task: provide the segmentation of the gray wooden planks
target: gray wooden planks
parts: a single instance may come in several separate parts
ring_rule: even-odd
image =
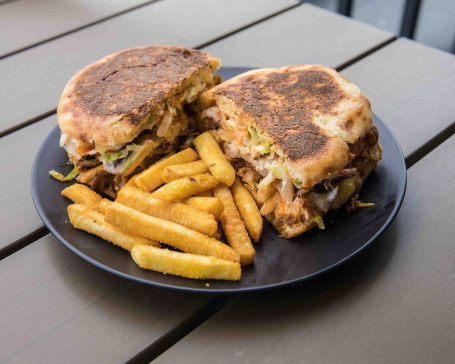
[[[33,162],[40,146],[43,142],[44,138],[57,123],[55,115],[2,138],[0,144],[0,155],[5,156],[0,161],[0,167],[3,172],[0,175],[0,249],[4,248],[10,244],[22,238],[33,231],[43,226],[43,224],[34,207],[31,197],[30,186],[30,175]]]
[[[154,3],[62,37],[3,59],[0,63],[0,95],[2,114],[0,121],[0,134],[40,115],[45,114],[55,108],[64,86],[71,76],[84,66],[110,53],[127,48],[152,44],[169,44],[196,47],[293,5],[298,3],[294,0],[256,0],[247,2],[240,0],[226,2],[221,0],[212,1],[198,0],[193,1],[177,0],[168,0]]]
[[[452,363],[455,352],[455,251],[452,212],[453,182],[455,178],[455,137],[452,137],[408,170],[409,184],[403,207],[389,230],[363,255],[350,268],[332,275],[332,280],[315,281],[313,287],[303,286],[298,294],[268,296],[249,301],[240,301],[224,309],[159,357],[157,363],[191,362],[196,363],[227,363],[233,360],[244,363],[270,362],[293,363],[297,362],[320,363]]]
[[[394,38],[393,34],[371,27],[367,25],[308,4],[304,5],[272,18],[204,48],[203,50],[222,59],[225,65],[232,66],[259,67],[276,67],[294,64],[322,64],[333,67],[338,67],[351,60]]]
[[[155,289],[128,281],[101,270],[82,260],[62,245],[52,235],[48,235],[0,262],[0,300],[2,304],[0,315],[2,326],[0,333],[0,362],[19,363],[29,362],[38,363],[118,363],[126,361],[162,336],[209,301],[209,297],[193,296]]]
[[[452,99],[455,92],[455,56],[432,48],[427,47],[406,39],[401,38],[349,67],[341,72],[353,82],[358,85],[371,101],[374,112],[390,127],[400,143],[405,155],[409,158],[420,148],[438,134],[455,122],[455,104]]]
[[[68,0],[62,1],[40,0],[21,0],[4,4],[0,12],[0,34],[9,35],[3,37],[0,46],[0,57],[60,35],[127,10],[150,2],[150,0],[132,0],[127,2],[120,0],[100,0],[96,1],[84,0]]]

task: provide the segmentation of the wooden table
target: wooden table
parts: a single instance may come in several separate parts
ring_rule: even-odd
[[[290,0],[216,1],[203,0],[123,1],[85,1],[18,0],[0,5],[0,31],[8,35],[0,45],[0,138],[1,169],[0,184],[0,278],[0,349],[0,362],[82,363],[147,362],[153,359],[161,363],[265,362],[270,363],[365,363],[452,363],[455,356],[455,245],[453,216],[455,175],[455,102],[455,57],[309,5]],[[81,67],[116,50],[145,44],[174,44],[200,48],[222,59],[225,66],[275,66],[306,63],[318,63],[335,67],[359,86],[371,100],[374,112],[392,129],[402,146],[408,166],[408,190],[401,212],[386,233],[359,257],[328,275],[297,288],[247,297],[209,297],[170,292],[140,285],[109,274],[87,263],[62,246],[45,228],[35,211],[31,200],[29,181],[32,162],[42,141],[56,123],[55,108],[64,83]]]

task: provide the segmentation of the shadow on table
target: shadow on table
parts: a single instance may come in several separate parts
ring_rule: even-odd
[[[169,319],[168,315],[176,315],[181,319],[209,301],[209,297],[191,295],[178,292],[168,291],[147,286],[127,280],[104,271],[85,261],[71,252],[55,240],[55,244],[49,245],[49,255],[54,256],[50,259],[55,271],[60,272],[58,279],[62,280],[65,287],[66,294],[71,296],[72,305],[76,300],[80,306],[87,307],[81,311],[94,311],[102,315],[124,322],[127,326],[134,325],[143,327],[159,320],[174,322],[173,318]],[[177,307],[184,305],[182,309]]]
[[[384,234],[384,235],[350,261],[320,277],[290,288],[271,291],[265,293],[246,295],[235,299],[235,305],[249,307],[256,310],[259,306],[267,307],[266,310],[280,309],[281,306],[287,308],[281,312],[283,316],[274,316],[269,319],[277,319],[288,314],[295,315],[296,310],[302,311],[320,310],[327,309],[339,300],[357,298],[375,287],[375,282],[387,267],[395,249],[397,232],[399,228],[399,220],[396,220]],[[291,306],[293,309],[288,310]]]

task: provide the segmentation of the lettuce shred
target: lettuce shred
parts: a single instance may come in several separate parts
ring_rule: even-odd
[[[113,152],[109,152],[104,154],[99,158],[105,163],[107,163],[112,162],[118,159],[125,158],[128,154],[128,150],[126,149],[124,149],[119,151]]]
[[[66,176],[65,176],[58,172],[54,170],[49,171],[49,174],[55,179],[62,182],[65,182],[73,180],[77,175],[77,169],[75,166],[72,171]]]

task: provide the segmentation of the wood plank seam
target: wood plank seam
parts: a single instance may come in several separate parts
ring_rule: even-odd
[[[10,128],[5,130],[2,132],[0,132],[0,138],[7,135],[19,130],[25,127],[34,123],[42,120],[56,113],[57,109],[55,107],[54,109],[39,115],[35,117],[18,124]]]
[[[127,363],[148,363],[155,359],[180,340],[190,333],[225,307],[232,302],[233,298],[228,296],[218,296],[213,299],[207,304],[202,307],[168,332],[159,339],[151,344],[126,362]]]
[[[327,273],[325,277],[335,277],[339,275],[340,271],[343,271],[349,273],[350,267],[358,265],[354,262],[359,262],[364,256],[370,252],[375,245],[373,244],[370,248],[363,251],[353,259],[345,264],[332,271]],[[313,289],[318,289],[318,284],[313,280],[309,280],[311,281],[301,283],[296,285],[291,288],[284,290],[289,293],[294,289],[304,286],[310,285]],[[141,362],[148,362],[152,360],[157,358],[159,356],[152,356],[148,357],[138,357],[141,360],[135,361],[136,357],[132,358],[131,363]],[[231,298],[231,300],[218,310],[207,318],[207,320],[212,317],[230,304],[231,304],[237,299]],[[259,299],[263,299],[265,297],[260,295],[255,296],[253,293],[252,298],[259,297]],[[189,332],[184,335],[180,335],[182,339],[191,332]],[[163,353],[170,347],[167,347],[161,352]],[[444,140],[448,139],[452,135],[448,135]],[[201,325],[203,323],[199,323],[195,328]],[[412,167],[412,165],[406,167],[408,169]],[[455,123],[450,127],[454,128]],[[148,358],[148,361],[144,360]],[[432,151],[430,150],[427,154]],[[318,294],[318,290],[316,294]]]
[[[406,163],[407,169],[411,168],[415,164],[431,152],[445,141],[455,134],[455,121],[452,124],[443,130],[428,141],[417,149],[406,158]]]
[[[0,138],[14,132],[43,119],[56,113],[56,108],[33,118],[25,121],[1,132],[0,133]],[[342,66],[336,67],[337,71],[340,71],[348,67],[366,57],[397,40],[398,38],[394,37],[363,53],[352,60],[341,65]],[[215,39],[211,41],[200,45],[194,48],[199,49],[205,47],[234,34],[258,23],[254,23],[244,27],[236,31],[232,32],[225,36]],[[298,4],[288,9],[282,11],[277,14],[284,12],[300,5]],[[261,20],[260,21],[268,20],[268,17]]]
[[[262,18],[239,28],[232,31],[222,36],[196,46],[194,49],[200,49],[207,46],[212,44],[220,40],[228,37],[238,32],[242,31],[259,23],[267,20],[277,15],[279,15],[285,12],[293,9],[301,5],[301,3],[297,3],[279,11]],[[109,17],[104,18],[100,21],[94,22],[86,26],[84,26],[52,38],[50,38],[46,41],[41,42],[29,47],[24,48],[16,52],[11,53],[5,56],[0,58],[1,59],[19,52],[25,50],[38,46],[47,42],[83,29],[110,19],[114,17],[131,11],[157,1],[158,0],[153,0],[145,5],[140,5],[136,7]],[[24,121],[12,127],[0,132],[0,138],[18,130],[41,120],[56,113],[56,108],[55,108],[32,118]]]
[[[19,1],[17,0],[2,0],[1,2],[0,0],[0,5],[4,5],[15,1]]]
[[[157,357],[186,336],[203,323],[209,319],[233,301],[233,297],[230,300],[226,302],[218,309],[214,310],[214,312],[204,312],[204,309],[211,310],[210,303],[202,308],[197,312],[198,316],[197,318],[198,322],[189,320],[185,320],[189,322],[182,322],[182,327],[178,326],[173,329],[160,340],[152,344],[127,362],[129,363],[136,363],[149,362],[157,358]],[[426,143],[420,148],[406,159],[406,168],[408,169],[431,152],[445,141],[455,134],[455,121],[452,125]],[[304,282],[292,287],[293,289],[304,285],[309,282]],[[222,296],[219,296],[214,299],[222,299]],[[342,269],[346,269],[346,265],[339,268]],[[202,317],[206,317],[204,321],[202,321]],[[355,260],[360,259],[357,256]],[[181,331],[185,329],[185,333]]]
[[[50,233],[46,226],[42,226],[23,237],[0,249],[0,261],[9,256],[13,254],[23,248],[40,239],[49,233]]]
[[[338,67],[336,67],[337,71],[340,71],[346,68],[363,59],[384,47],[392,43],[398,39],[395,35],[394,37],[372,48],[361,54],[349,61],[344,63]]]
[[[150,0],[150,1],[116,13],[110,15],[99,19],[81,26],[77,27],[65,32],[56,35],[43,40],[24,47],[18,49],[0,56],[0,60],[7,57],[35,47],[67,35],[84,29],[121,15],[123,15],[127,13],[141,8],[150,5],[158,0]]]
[[[194,48],[199,49],[200,49],[210,45],[214,43],[229,37],[237,33],[247,29],[256,25],[262,22],[270,19],[274,17],[282,14],[302,5],[302,3],[297,3],[299,4],[292,5],[273,14],[264,17],[244,26],[234,30],[219,37],[213,39],[207,42],[201,44]]]

